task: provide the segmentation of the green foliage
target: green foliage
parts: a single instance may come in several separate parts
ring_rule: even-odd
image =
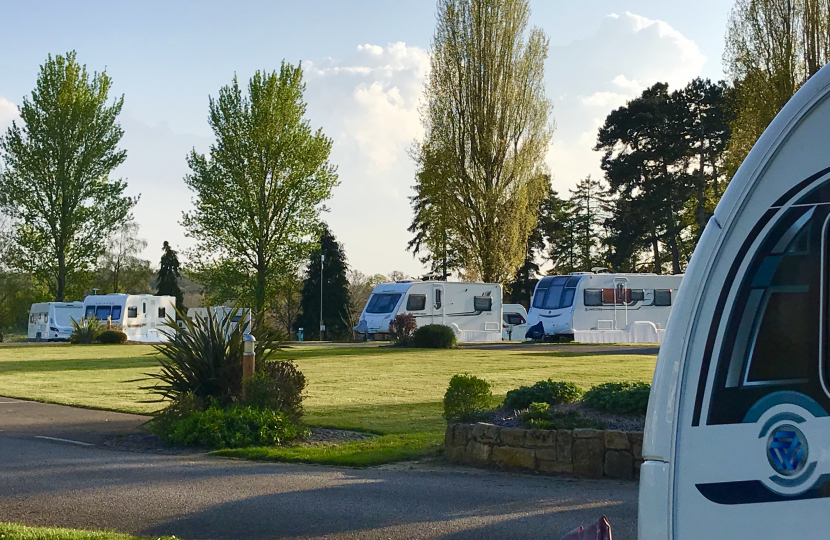
[[[112,81],[105,72],[89,75],[85,67],[77,62],[75,51],[65,55],[49,56],[40,69],[36,85],[30,97],[24,97],[20,109],[21,123],[15,122],[0,139],[0,156],[6,167],[0,178],[0,208],[18,223],[13,235],[13,244],[5,257],[16,270],[29,273],[47,286],[57,302],[69,294],[80,296],[84,287],[92,278],[92,267],[104,251],[105,239],[116,225],[127,219],[137,200],[124,196],[126,182],[109,180],[110,173],[126,159],[126,152],[117,148],[123,132],[116,120],[123,105],[123,96],[107,104]]]
[[[527,412],[523,414],[521,418],[524,425],[529,428],[534,429],[564,429],[569,430],[583,428],[604,429],[605,425],[598,421],[592,419],[586,418],[575,411],[558,412],[553,410],[548,403],[531,403]]]
[[[410,313],[397,314],[389,324],[389,331],[394,337],[395,344],[399,346],[408,346],[412,340],[417,329],[417,322],[415,316]]]
[[[99,343],[106,344],[122,344],[126,343],[128,336],[124,332],[117,330],[104,330],[98,335],[97,339]]]
[[[491,386],[489,382],[469,374],[454,375],[451,379],[443,400],[444,418],[450,421],[468,421],[474,418],[489,408],[492,395]]]
[[[319,249],[312,252],[306,264],[307,268],[301,296],[302,314],[298,317],[297,325],[304,328],[306,339],[315,339],[342,340],[350,338],[352,334],[349,324],[350,312],[349,283],[346,274],[347,270],[346,257],[341,246],[326,226],[319,240]],[[321,254],[325,256],[322,271],[323,284],[322,293],[323,324],[327,327],[323,336],[319,333],[321,300]]]
[[[243,403],[248,406],[281,412],[290,420],[296,424],[302,420],[304,392],[306,385],[306,378],[291,360],[279,362],[262,362],[257,366],[257,370],[253,377],[244,382]]]
[[[456,346],[456,338],[452,329],[448,326],[437,324],[431,324],[420,327],[416,330],[413,336],[412,342],[414,347],[421,348],[433,348],[448,349]]]
[[[544,403],[554,406],[561,404],[572,403],[579,400],[582,396],[582,392],[577,386],[572,383],[566,382],[557,382],[549,379],[545,381],[539,381],[530,387],[524,386],[507,392],[503,406],[509,408],[517,410],[526,409],[534,403]]]
[[[234,326],[232,319],[241,313],[239,308],[234,308],[220,318],[213,311],[206,317],[197,316],[195,320],[189,318],[183,313],[177,311],[177,316],[184,323],[182,328],[178,327],[175,320],[168,315],[164,331],[169,341],[155,345],[161,369],[157,372],[146,374],[150,378],[156,380],[156,385],[142,388],[162,399],[178,402],[184,394],[191,393],[197,399],[207,403],[211,398],[221,405],[227,405],[241,395],[242,357],[244,350],[242,325]],[[256,355],[260,362],[265,362],[283,340],[280,333],[266,330],[261,324],[257,326]]]
[[[283,414],[273,410],[235,405],[223,408],[215,402],[204,411],[195,411],[186,416],[158,425],[156,429],[160,437],[167,443],[179,446],[199,446],[218,449],[227,448],[239,448],[253,446],[271,446],[284,444],[303,435],[303,431],[296,426]]]
[[[176,308],[183,312],[185,308],[183,302],[183,292],[179,286],[178,280],[181,276],[180,269],[180,264],[178,258],[178,252],[172,248],[168,242],[164,240],[162,249],[163,251],[157,276],[157,296],[173,296],[176,300]]]
[[[74,344],[91,344],[95,342],[103,330],[103,324],[98,318],[82,318],[80,322],[72,319],[73,332],[68,340]]]
[[[332,141],[319,130],[313,131],[307,118],[302,68],[283,62],[278,73],[256,72],[249,82],[245,96],[235,76],[231,84],[220,89],[218,99],[210,98],[209,122],[216,138],[208,156],[193,151],[187,159],[191,172],[184,181],[195,194],[195,209],[184,216],[183,224],[188,234],[199,242],[191,254],[193,279],[203,285],[210,300],[215,303],[231,299],[252,307],[255,313],[260,314],[274,294],[282,277],[296,271],[300,263],[313,250],[322,227],[320,211],[337,183],[336,168],[329,163]]]
[[[648,382],[615,382],[613,383],[605,383],[594,387],[585,393],[584,401],[594,409],[619,414],[646,415],[651,386]]]

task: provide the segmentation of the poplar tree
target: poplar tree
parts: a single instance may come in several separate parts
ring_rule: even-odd
[[[174,296],[176,299],[176,307],[182,312],[185,307],[183,303],[183,292],[178,284],[178,280],[181,276],[178,252],[172,248],[168,242],[164,240],[162,249],[163,253],[160,261],[159,270],[157,274],[157,296]]]
[[[15,221],[11,244],[6,257],[16,270],[31,274],[47,286],[55,301],[65,301],[68,289],[80,296],[86,282],[91,279],[94,265],[106,248],[105,240],[119,224],[128,219],[137,199],[124,196],[126,182],[109,179],[110,173],[126,159],[126,152],[117,147],[124,133],[117,121],[123,105],[123,95],[107,104],[112,81],[105,72],[89,74],[85,65],[78,64],[74,50],[65,55],[49,56],[40,69],[35,89],[19,108],[20,124],[16,120],[0,139],[0,156],[5,163],[5,169],[0,177],[0,209]]]

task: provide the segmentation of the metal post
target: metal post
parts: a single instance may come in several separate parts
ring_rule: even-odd
[[[256,361],[255,350],[256,340],[254,336],[248,333],[243,335],[244,347],[242,366],[243,398],[245,398],[245,387],[244,382],[250,378],[253,377],[255,369],[255,359]]]
[[[325,258],[324,254],[321,254],[321,270],[320,281],[321,279],[320,288],[320,341],[324,341],[324,335],[325,327],[323,323],[323,286],[324,266],[324,262]]]

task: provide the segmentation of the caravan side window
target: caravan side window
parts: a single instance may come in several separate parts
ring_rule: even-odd
[[[668,290],[655,289],[654,293],[654,297],[653,306],[672,306],[672,292],[669,288]]]
[[[100,305],[96,307],[95,313],[95,317],[100,320],[105,321],[111,314],[111,306]]]
[[[112,309],[112,319],[115,320],[119,320],[121,317],[122,311],[122,307],[120,306],[113,306]]]
[[[474,296],[474,311],[492,311],[492,297],[486,296]]]
[[[166,308],[164,307],[159,307],[158,310],[158,317],[162,319],[165,318],[166,314]]]
[[[137,318],[138,315],[137,306],[132,306],[127,308],[128,318]]]
[[[601,306],[603,302],[602,301],[602,289],[584,289],[584,306]]]
[[[426,294],[410,294],[407,299],[407,303],[406,307],[407,311],[420,311],[425,310],[426,306]]]
[[[442,305],[442,289],[435,289],[435,298],[434,309],[441,309]]]
[[[85,310],[85,314],[84,317],[88,319],[90,318],[94,318],[95,316],[95,307],[94,305],[92,306],[87,306]]]

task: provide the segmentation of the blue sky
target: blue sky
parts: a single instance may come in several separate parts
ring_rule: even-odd
[[[0,21],[0,130],[14,118],[14,107],[34,87],[38,67],[48,55],[74,50],[91,71],[105,69],[114,80],[114,92],[126,95],[122,122],[129,159],[116,173],[129,181],[131,194],[143,194],[134,214],[150,244],[144,255],[155,262],[165,238],[182,249],[192,245],[178,225],[182,211],[189,207],[190,194],[182,183],[189,148],[206,152],[212,136],[206,121],[208,98],[236,74],[244,81],[257,69],[277,69],[282,59],[306,65],[310,121],[335,139],[332,161],[339,166],[341,185],[335,190],[327,220],[344,247],[353,267],[365,273],[422,272],[419,264],[405,250],[413,169],[405,150],[419,133],[417,103],[428,64],[428,49],[434,26],[435,3],[430,0],[404,2],[368,1],[105,2],[101,1],[48,2],[30,1],[4,4]],[[531,0],[531,24],[543,28],[552,41],[546,70],[548,94],[553,100],[557,131],[547,160],[557,189],[564,193],[586,174],[599,175],[598,156],[590,150],[596,129],[607,113],[658,80],[678,86],[697,76],[722,79],[721,59],[726,22],[732,1],[596,0],[589,2]]]

